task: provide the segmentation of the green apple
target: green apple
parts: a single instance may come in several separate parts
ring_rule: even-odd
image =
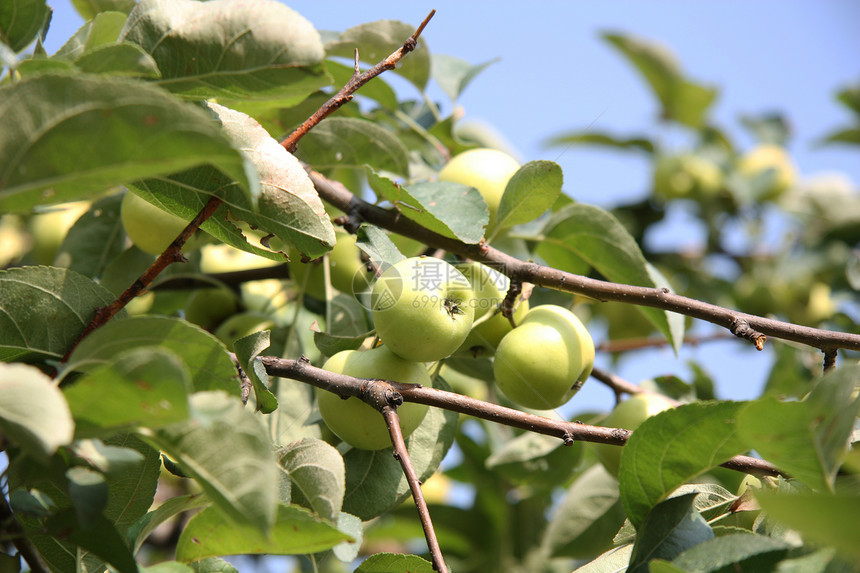
[[[667,199],[680,198],[702,198],[716,195],[723,186],[723,175],[721,169],[716,163],[698,155],[688,154],[659,157],[655,164],[654,181],[654,190],[656,194]]]
[[[774,199],[778,197],[795,184],[797,177],[797,170],[788,152],[781,146],[769,144],[764,144],[755,147],[739,159],[737,166],[738,172],[750,179],[761,177],[766,173],[770,173],[770,184],[761,195],[761,199]]]
[[[475,304],[474,295],[469,281],[455,267],[438,258],[423,256],[405,259],[388,268],[374,283],[371,293],[371,311],[377,335],[394,353],[407,360],[418,362],[436,361],[449,356],[460,347],[468,335],[474,319]]]
[[[345,400],[331,392],[319,390],[317,394],[320,413],[324,422],[338,437],[356,448],[368,450],[378,450],[391,446],[388,429],[380,412],[356,397],[350,397]],[[430,387],[432,383],[426,367],[422,364],[405,360],[392,353],[387,347],[382,346],[366,351],[346,350],[333,355],[322,367],[326,370],[359,378],[383,379],[411,384],[419,384]],[[424,404],[404,403],[397,409],[403,434],[406,438],[421,424],[429,408]]]
[[[668,399],[658,394],[648,393],[637,393],[617,405],[609,415],[601,422],[601,426],[634,430],[648,418],[660,412],[674,407],[674,403]],[[617,477],[620,464],[622,447],[606,444],[592,444],[595,454],[609,473]]]
[[[216,287],[196,290],[189,298],[184,309],[185,317],[188,321],[198,325],[205,329],[210,330],[214,328],[223,321],[236,313],[238,309],[238,296],[228,288]]]
[[[457,352],[474,356],[491,356],[502,339],[513,328],[510,321],[496,309],[504,300],[510,285],[508,277],[494,269],[477,262],[467,262],[456,266],[470,282],[474,291],[476,304],[473,328]],[[528,301],[520,301],[513,314],[515,321],[518,325],[530,308]]]
[[[567,402],[579,389],[589,376],[593,367],[595,354],[592,338],[577,316],[567,309],[556,305],[540,305],[528,311],[519,325],[503,337],[497,348],[493,365],[496,384],[503,394],[516,404],[529,408],[540,409],[550,409],[558,407]]]
[[[241,271],[276,266],[280,264],[276,261],[242,250],[226,244],[206,244],[201,247],[200,270],[205,273],[212,274]]]
[[[187,225],[187,221],[152,204],[129,190],[123,198],[121,206],[121,219],[127,235],[136,246],[145,252],[155,255],[159,255],[171,244]]]
[[[30,249],[30,239],[24,229],[23,223],[19,216],[10,214],[0,215],[0,268],[5,268],[25,254]]]
[[[510,179],[520,167],[519,162],[508,154],[495,149],[485,148],[479,148],[460,153],[451,159],[438,174],[439,180],[459,183],[476,188],[481,194],[488,206],[490,215],[487,229],[488,233],[494,229],[496,216],[502,196]]]
[[[234,341],[254,333],[271,328],[275,325],[274,321],[266,315],[249,312],[243,312],[232,316],[228,318],[218,326],[213,334],[218,338],[232,351]]]
[[[68,232],[77,220],[89,209],[90,205],[89,201],[79,201],[60,204],[50,208],[50,210],[34,214],[28,222],[28,227],[33,240],[32,253],[37,263],[47,265],[52,264],[59,248]]]

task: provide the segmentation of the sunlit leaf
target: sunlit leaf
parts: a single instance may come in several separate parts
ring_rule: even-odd
[[[364,560],[354,573],[433,573],[436,571],[432,563],[418,556],[414,555],[383,553],[377,553]]]
[[[365,164],[373,165],[375,169],[405,176],[409,173],[409,160],[407,150],[393,132],[378,124],[365,119],[333,117],[323,121],[302,138],[296,153],[297,157],[318,169],[342,167],[363,168]]]
[[[719,537],[706,541],[686,550],[673,560],[673,564],[685,571],[699,571],[703,573],[715,572],[733,566],[745,569],[743,561],[753,558],[759,558],[755,563],[764,570],[765,565],[760,558],[768,559],[771,565],[780,560],[785,554],[790,546],[787,542],[761,535],[757,535],[750,533],[736,533]]]
[[[54,264],[71,270],[92,278],[100,277],[109,263],[117,257],[125,248],[125,234],[120,217],[121,195],[112,195],[95,202],[89,210],[79,218],[69,231],[59,248]]]
[[[42,31],[45,22],[49,15],[50,10],[45,0],[6,0],[0,4],[0,40],[15,52],[20,52],[36,39],[37,35]]]
[[[672,560],[685,550],[713,538],[714,534],[711,528],[692,505],[695,494],[691,493],[665,500],[651,510],[637,529],[638,533],[630,560],[628,573],[648,573],[648,561],[654,558]]]
[[[433,78],[452,101],[456,101],[469,84],[482,72],[492,64],[498,62],[498,58],[480,64],[474,65],[460,58],[442,54],[433,54],[431,61],[431,73]]]
[[[288,445],[279,452],[280,463],[290,479],[293,503],[306,506],[322,517],[331,520],[336,520],[341,508],[345,491],[344,463],[342,457],[336,449],[324,441],[312,438],[306,438],[298,442]]]
[[[622,138],[604,133],[591,131],[585,131],[581,132],[574,132],[553,137],[547,140],[547,145],[559,147],[573,144],[594,145],[626,150],[638,151],[642,151],[650,153],[654,153],[654,145],[652,141],[646,137],[626,138]]]
[[[121,12],[127,14],[133,9],[136,4],[135,0],[72,0],[72,4],[80,15],[86,20],[90,20],[97,17],[101,13],[111,11]]]
[[[512,177],[507,185],[499,206],[497,217],[497,228],[508,227],[532,221],[551,208],[562,192],[563,177],[561,169],[555,162],[539,160],[529,162],[522,166]]]

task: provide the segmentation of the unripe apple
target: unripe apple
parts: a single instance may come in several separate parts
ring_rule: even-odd
[[[674,407],[674,402],[656,393],[636,393],[617,405],[609,415],[601,422],[601,426],[634,430],[648,418],[660,412]],[[622,447],[606,444],[592,444],[595,453],[608,472],[617,477],[622,453]]]
[[[492,356],[504,336],[513,329],[510,321],[496,309],[504,300],[510,285],[508,277],[492,268],[477,262],[467,262],[456,266],[470,282],[474,291],[476,304],[474,322],[472,329],[464,342],[458,350],[459,353],[475,356]],[[529,310],[529,302],[521,299],[513,314],[514,321],[518,324]]]
[[[359,449],[376,450],[392,446],[388,430],[380,412],[358,398],[350,397],[345,400],[331,392],[319,390],[317,394],[318,405],[323,421],[339,438]],[[432,383],[426,367],[422,364],[405,360],[392,353],[387,347],[382,346],[366,351],[346,350],[333,355],[322,367],[326,370],[359,378],[382,379],[430,387]],[[397,408],[403,435],[407,437],[420,425],[428,410],[426,405],[406,402]]]
[[[794,185],[797,178],[796,168],[788,152],[781,146],[769,144],[764,144],[756,147],[740,158],[737,165],[738,171],[747,178],[754,179],[762,176],[766,173],[771,173],[770,184],[761,195],[760,199],[774,199],[780,196],[787,190]]]
[[[232,291],[226,288],[203,288],[192,293],[187,302],[184,310],[186,320],[198,325],[207,330],[213,329],[223,321],[236,313],[238,309],[238,296]]]
[[[715,195],[723,187],[723,175],[719,166],[714,162],[700,156],[689,154],[662,156],[656,161],[654,176],[654,193],[667,199],[680,198],[701,198]]]
[[[200,269],[203,273],[212,274],[241,271],[267,267],[278,266],[278,262],[234,247],[226,244],[208,244],[201,247]]]
[[[488,233],[495,228],[495,220],[502,196],[510,179],[520,167],[519,162],[508,154],[495,149],[485,148],[479,148],[460,153],[451,159],[438,174],[439,180],[459,183],[476,188],[481,194],[488,206],[489,214]]]
[[[32,252],[37,263],[47,265],[52,264],[59,248],[68,232],[77,220],[89,209],[90,204],[87,200],[56,205],[51,210],[33,215],[28,222],[28,227],[33,239]]]
[[[436,361],[449,356],[458,349],[468,335],[474,319],[475,301],[470,283],[455,267],[440,259],[422,256],[403,260],[388,268],[374,283],[371,293],[371,311],[377,335],[394,353],[407,360],[418,362]]]
[[[565,308],[554,305],[540,305],[528,311],[519,325],[503,337],[497,348],[494,361],[494,373],[497,386],[512,402],[525,407],[539,409],[551,409],[562,405],[576,393],[591,373],[595,356],[593,341],[585,327],[575,315]]]
[[[127,235],[136,246],[145,252],[155,255],[159,255],[171,244],[187,225],[187,221],[152,204],[129,190],[123,198],[121,206],[121,219]]]
[[[248,312],[243,312],[232,316],[228,318],[218,326],[214,333],[227,347],[231,352],[233,349],[233,342],[238,339],[260,331],[272,328],[276,323],[266,315]]]

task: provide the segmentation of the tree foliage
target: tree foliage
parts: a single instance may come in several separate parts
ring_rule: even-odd
[[[494,144],[491,133],[467,133],[430,98],[407,99],[379,76],[338,102],[339,109],[301,137],[293,154],[281,143],[359,72],[398,52],[416,31],[414,25],[386,20],[322,35],[300,14],[273,0],[104,0],[73,3],[87,22],[53,55],[41,46],[51,20],[46,0],[10,0],[0,5],[0,118],[0,442],[5,454],[0,512],[3,570],[66,571],[233,571],[226,555],[295,555],[299,571],[433,571],[422,525],[411,504],[408,465],[422,483],[440,550],[451,571],[850,571],[859,567],[858,480],[860,457],[852,447],[860,404],[858,359],[860,194],[842,179],[801,179],[783,146],[791,134],[782,115],[746,116],[739,121],[758,142],[751,150],[738,147],[710,115],[719,90],[687,76],[673,53],[653,42],[614,31],[602,37],[647,82],[659,112],[653,133],[614,134],[585,130],[552,135],[547,144],[600,146],[649,158],[654,170],[649,198],[603,210],[567,194],[560,166],[544,159],[524,164],[510,181],[498,207],[497,228],[485,238],[489,207],[475,189],[435,178],[453,154]],[[619,394],[644,390],[673,398],[681,405],[647,419],[631,434],[594,428],[614,405],[565,420],[582,426],[582,441],[537,429],[560,421],[554,412],[499,413],[494,404],[515,408],[494,387],[490,358],[459,353],[432,366],[433,386],[442,397],[398,452],[351,449],[324,426],[315,402],[319,392],[359,395],[312,369],[340,350],[366,347],[374,336],[365,294],[373,269],[440,248],[449,259],[508,257],[569,273],[546,289],[528,268],[500,265],[528,295],[531,306],[556,303],[575,310],[593,333],[604,332],[597,351],[616,359],[624,350],[707,342],[712,322],[760,345],[755,316],[773,319],[765,349],[777,357],[761,397],[746,401],[722,400],[701,364],[692,364],[693,377],[645,380],[637,387],[598,376]],[[423,94],[433,80],[453,103],[486,66],[429,51],[432,24],[392,70]],[[156,258],[131,245],[120,219],[120,201],[129,192],[199,228]],[[706,232],[699,252],[650,251],[646,237],[674,210],[685,210]],[[191,322],[190,301],[213,290],[230,294],[230,312],[204,325]],[[837,93],[856,121],[820,142],[857,145],[860,108],[856,86]],[[624,445],[617,478],[602,467],[587,441]],[[762,249],[767,217],[779,217],[788,230],[776,246]],[[342,264],[335,244],[355,233],[362,258]],[[668,147],[658,135],[668,127],[685,130],[688,146]],[[447,391],[469,396],[486,417],[469,417]],[[278,377],[270,366],[283,357],[307,376]],[[127,291],[113,318],[99,321],[100,312]],[[774,465],[744,465],[751,452]],[[634,297],[624,286],[646,288],[647,300]]]

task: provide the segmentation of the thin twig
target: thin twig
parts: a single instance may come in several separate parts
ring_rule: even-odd
[[[632,338],[617,340],[611,340],[605,341],[596,346],[595,351],[602,352],[618,353],[649,348],[656,348],[668,346],[672,343],[665,338],[649,337],[643,337],[639,338]],[[698,336],[688,336],[683,339],[683,344],[693,346],[709,342],[716,341],[732,340],[737,338],[729,333],[721,332],[711,334]]]
[[[29,565],[31,573],[50,573],[50,569],[45,563],[35,546],[27,535],[23,528],[15,517],[5,496],[0,492],[0,529],[8,533],[8,538],[16,548],[23,559]]]
[[[598,367],[593,367],[591,374],[592,377],[609,387],[615,394],[619,402],[622,394],[630,394],[645,393],[643,389],[610,372],[604,370]]]
[[[357,197],[338,182],[330,180],[308,168],[309,174],[319,194],[326,202],[356,218],[466,258],[489,264],[511,278],[557,290],[581,294],[600,301],[615,301],[657,308],[682,314],[719,325],[752,342],[759,348],[767,336],[798,342],[826,351],[840,348],[860,350],[860,334],[829,331],[761,317],[733,310],[672,293],[665,289],[644,287],[614,283],[565,272],[535,263],[520,260],[490,246],[485,242],[469,244],[433,232],[394,211],[368,203]]]
[[[96,310],[92,319],[75,342],[71,346],[63,358],[63,363],[67,360],[76,346],[87,336],[96,329],[105,324],[132,300],[148,288],[159,274],[169,265],[176,262],[185,262],[186,260],[181,251],[182,247],[200,226],[205,221],[222,205],[222,199],[212,196],[201,210],[147,270],[124,292],[113,302],[109,305]]]
[[[421,483],[411,461],[400,426],[399,417],[395,409],[386,405],[382,410],[389,432],[393,446],[394,456],[400,464],[409,485],[418,513],[433,563],[433,568],[441,573],[449,573],[433,526],[428,507],[421,488]]]
[[[400,395],[404,401],[418,403],[446,409],[501,424],[562,439],[567,444],[583,441],[623,446],[632,434],[630,430],[574,423],[550,419],[450,392],[421,386],[394,382],[385,383]],[[259,358],[269,375],[288,378],[307,383],[342,396],[354,396],[367,400],[364,389],[370,381],[331,372],[312,366],[305,360],[293,360],[267,356]],[[767,462],[746,456],[736,456],[721,465],[739,471],[768,475],[784,475],[778,468]]]
[[[281,144],[288,152],[293,153],[297,148],[299,140],[324,119],[348,102],[352,100],[355,92],[371,80],[386,71],[393,69],[401,59],[416,48],[418,38],[435,13],[433,9],[412,35],[404,43],[400,48],[368,70],[359,74],[358,55],[356,50],[355,63],[355,69],[352,77],[335,95],[326,102],[309,118],[289,135]]]

